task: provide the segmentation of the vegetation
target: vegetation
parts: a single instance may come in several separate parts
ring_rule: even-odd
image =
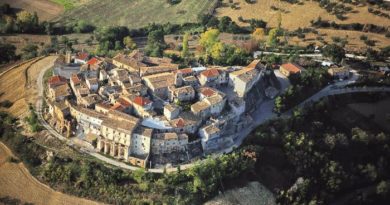
[[[148,36],[147,45],[145,49],[147,55],[159,57],[161,57],[163,56],[163,52],[166,47],[166,44],[164,40],[164,34],[163,30],[159,29],[153,31],[151,31]]]
[[[332,45],[328,45],[323,48],[323,55],[326,57],[328,57],[333,61],[337,63],[340,63],[341,61],[345,56],[345,50],[341,47],[335,44],[330,44]]]
[[[52,1],[59,4],[63,6],[65,10],[69,10],[74,8],[74,4],[72,0],[50,0]]]
[[[22,52],[22,59],[25,60],[31,59],[37,57],[38,55],[38,46],[33,44],[27,44],[22,50],[23,54]]]
[[[0,51],[1,49],[0,56],[0,64],[7,63],[11,61],[16,59],[16,53],[15,55],[16,47],[14,45],[10,44],[8,44],[0,43]]]
[[[201,35],[199,42],[203,49],[203,60],[207,63],[212,63],[220,65],[246,65],[250,61],[251,57],[249,53],[247,53],[241,49],[232,45],[228,45],[220,42],[219,37],[220,31],[217,29],[209,29]]]
[[[274,112],[281,113],[290,109],[306,99],[312,95],[317,92],[325,86],[331,81],[331,77],[327,72],[327,68],[320,68],[312,67],[307,69],[299,75],[293,75],[289,77],[290,81],[292,85],[288,87],[286,91],[275,99],[275,105]]]
[[[62,24],[73,23],[81,18],[88,22],[94,22],[96,27],[113,26],[125,26],[131,29],[141,28],[153,23],[160,24],[166,24],[166,23],[182,25],[188,23],[197,23],[198,19],[198,15],[209,13],[211,13],[218,1],[216,0],[195,0],[169,1],[165,0],[161,1],[137,0],[136,2],[127,0],[105,1],[98,1],[94,0],[85,4],[84,6],[75,8],[67,11],[58,19]],[[170,2],[179,2],[174,5],[170,5]],[[108,14],[108,13],[112,15],[106,15],[102,18],[101,14]]]
[[[36,114],[34,109],[31,104],[30,106],[29,104],[30,116],[26,117],[25,120],[30,126],[32,132],[37,132],[41,130],[42,129],[40,124],[38,118],[37,114]]]
[[[301,110],[296,110],[290,119],[286,120],[281,119],[272,121],[261,126],[244,142],[245,146],[254,144],[264,147],[259,156],[263,157],[255,167],[257,178],[277,193],[278,204],[330,204],[334,203],[349,204],[385,204],[389,199],[388,183],[390,178],[389,173],[389,160],[387,156],[390,143],[389,135],[384,133],[366,118],[358,119],[362,116],[351,115],[346,104],[360,102],[374,102],[385,98],[385,94],[349,94],[341,96],[335,96],[316,103]],[[363,123],[350,123],[339,116],[346,116],[340,113],[348,114],[348,119],[352,118]],[[354,126],[364,125],[365,130]]]

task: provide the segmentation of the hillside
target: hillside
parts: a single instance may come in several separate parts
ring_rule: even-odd
[[[50,20],[56,17],[62,13],[63,13],[64,9],[62,6],[51,1],[47,0],[33,0],[35,1],[27,0],[2,0],[1,3],[5,3],[9,4],[12,8],[21,9],[25,10],[32,13],[33,12],[37,12],[38,15],[40,20],[44,21],[45,20]]]
[[[183,0],[179,3],[175,5],[169,5],[166,1],[156,0],[122,0],[110,1],[93,0],[83,5],[66,12],[55,20],[62,22],[66,22],[82,20],[93,23],[97,26],[114,26],[112,25],[127,26],[130,28],[137,28],[142,27],[154,22],[156,23],[163,24],[169,22],[173,24],[180,24],[188,22],[196,22],[199,14],[208,13],[212,9],[218,0]]]
[[[12,152],[2,143],[0,141],[0,184],[1,182],[0,191],[0,205],[3,201],[6,204],[12,204],[6,202],[6,198],[16,200],[21,202],[20,204],[25,203],[29,203],[39,205],[43,205],[74,204],[85,204],[96,205],[101,203],[99,203],[88,200],[64,194],[56,191],[52,189],[46,185],[40,182],[32,176],[23,163],[12,163],[7,161],[7,157],[13,156]],[[18,204],[20,203],[11,203],[14,204]]]
[[[350,23],[360,23],[365,24],[367,23],[385,26],[390,26],[390,20],[385,17],[378,16],[368,12],[368,7],[377,9],[377,7],[366,4],[359,5],[357,6],[349,4],[343,4],[353,9],[350,11],[345,13],[345,20],[338,20],[335,15],[328,13],[325,9],[320,7],[318,2],[301,0],[299,4],[291,4],[284,1],[266,0],[256,1],[255,3],[251,4],[246,3],[245,0],[233,0],[232,3],[227,3],[231,0],[223,0],[223,4],[217,9],[216,13],[218,17],[226,16],[230,17],[240,25],[247,25],[237,20],[240,16],[245,19],[249,19],[253,18],[257,19],[261,19],[267,22],[269,27],[276,27],[278,19],[278,11],[270,7],[280,8],[282,17],[282,27],[290,30],[294,30],[300,27],[302,28],[311,26],[310,21],[315,20],[320,17],[324,20],[334,21],[337,23],[349,24]],[[382,12],[390,14],[390,12],[383,9],[378,9]],[[237,5],[236,9],[232,8],[233,4]]]
[[[334,22],[338,24],[350,24],[354,23],[365,24],[372,24],[385,27],[389,33],[390,23],[390,10],[386,10],[375,5],[364,3],[356,5],[344,3],[340,1],[329,1],[332,2],[338,2],[339,7],[329,12],[324,8],[320,7],[319,2],[313,1],[298,0],[299,3],[292,4],[285,1],[268,0],[256,1],[250,5],[244,0],[223,0],[222,5],[216,9],[215,15],[218,17],[228,16],[240,26],[246,26],[250,25],[239,20],[240,19],[260,19],[267,22],[267,27],[276,27],[278,23],[279,11],[281,15],[281,27],[290,31],[294,31],[300,28],[311,28],[311,21],[316,21],[319,17],[325,21]],[[355,31],[336,30],[332,28],[321,28],[313,32],[305,33],[305,38],[298,38],[296,37],[288,39],[290,45],[296,45],[305,46],[311,43],[322,45],[326,43],[332,43],[334,37],[347,40],[346,49],[356,51],[363,50],[367,47],[360,38],[363,34],[375,42],[374,48],[378,49],[390,44],[390,37],[385,37],[385,33],[374,33]],[[382,16],[373,14],[368,11],[369,9],[382,14]],[[342,18],[337,18],[335,13],[342,13]]]

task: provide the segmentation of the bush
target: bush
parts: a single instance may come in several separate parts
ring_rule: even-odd
[[[14,104],[12,102],[8,100],[3,100],[5,101],[0,102],[0,106],[2,107],[9,108]]]

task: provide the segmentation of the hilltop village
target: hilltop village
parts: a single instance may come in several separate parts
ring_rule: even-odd
[[[68,137],[76,137],[93,145],[96,151],[137,166],[146,167],[187,162],[209,153],[214,153],[233,146],[238,131],[250,123],[251,119],[248,113],[259,105],[264,98],[272,98],[278,93],[278,84],[276,78],[271,69],[267,69],[259,60],[255,60],[245,67],[236,66],[226,67],[196,67],[179,69],[179,65],[172,63],[172,59],[166,58],[147,57],[141,50],[135,50],[128,54],[118,54],[113,59],[92,57],[82,52],[75,55],[69,53],[57,62],[53,76],[49,77],[47,81],[48,122],[60,133]]]

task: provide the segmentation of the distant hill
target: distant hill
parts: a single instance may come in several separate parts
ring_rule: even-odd
[[[390,45],[390,2],[384,3],[382,5],[370,4],[363,0],[359,1],[355,0],[347,1],[338,0],[322,1],[328,4],[322,3],[322,8],[319,1],[314,0],[310,1],[306,0],[253,0],[249,4],[247,0],[223,0],[222,5],[217,8],[215,14],[217,17],[228,16],[240,26],[246,26],[250,24],[244,22],[249,19],[260,19],[267,22],[267,27],[277,27],[279,19],[279,11],[281,16],[281,27],[290,31],[295,31],[300,28],[302,29],[300,38],[296,36],[287,38],[290,45],[296,45],[305,46],[312,43],[319,45],[336,41],[347,41],[346,48],[349,50],[358,52],[367,48],[367,46],[362,39],[365,35],[371,44],[373,41],[375,45],[369,45],[377,49]],[[384,28],[387,32],[376,33],[372,32],[351,30],[335,29],[331,27],[323,28],[313,28],[310,22],[318,20],[319,16],[324,21],[337,24],[344,25],[360,24],[364,26],[366,24],[373,24]],[[302,32],[303,28],[312,28],[309,32]],[[383,8],[387,6],[387,9]]]
[[[208,13],[213,10],[218,0],[183,0],[177,4],[171,5],[165,0],[91,0],[84,4],[72,9],[66,11],[54,20],[61,22],[69,22],[83,20],[92,23],[97,26],[114,26],[112,25],[126,26],[130,28],[136,28],[143,27],[153,22],[162,24],[166,23],[179,24],[190,22],[197,22],[199,14]]]

